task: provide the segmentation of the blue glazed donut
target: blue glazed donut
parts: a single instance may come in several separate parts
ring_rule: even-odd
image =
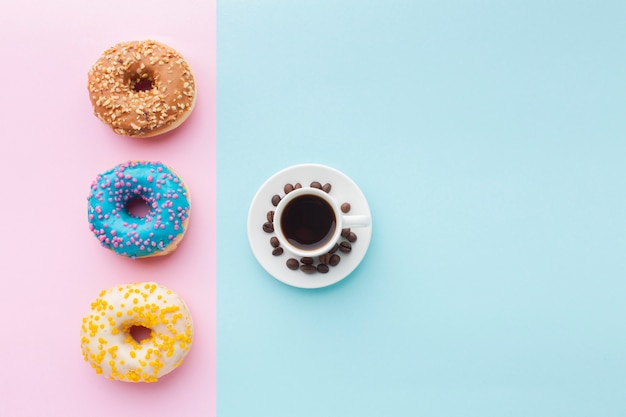
[[[188,224],[190,212],[190,203],[187,189],[182,180],[170,169],[160,162],[138,161],[129,161],[99,175],[91,186],[88,198],[88,217],[90,228],[102,245],[120,255],[133,258],[141,258],[166,255],[172,252],[184,237]],[[135,216],[129,212],[128,206],[130,201],[143,200],[148,207],[148,213],[142,217]]]

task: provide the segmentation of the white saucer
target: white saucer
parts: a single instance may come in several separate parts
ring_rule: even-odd
[[[290,270],[286,265],[286,260],[292,257],[300,260],[286,249],[282,255],[276,256],[272,255],[272,247],[269,242],[274,233],[266,233],[262,227],[267,220],[266,216],[268,211],[276,209],[270,201],[275,194],[282,196],[286,193],[282,190],[287,183],[295,184],[299,182],[306,187],[313,181],[318,181],[322,184],[330,183],[332,187],[329,194],[337,199],[339,203],[348,202],[351,206],[350,214],[372,216],[366,199],[359,187],[347,176],[334,168],[317,164],[302,164],[289,167],[275,174],[266,181],[257,192],[251,204],[248,215],[248,237],[251,248],[255,256],[264,269],[275,278],[284,283],[298,288],[319,288],[331,285],[342,280],[355,270],[365,255],[370,243],[372,231],[372,225],[366,227],[353,229],[358,238],[352,245],[352,250],[348,253],[338,253],[342,259],[339,264],[330,268],[328,273],[318,273],[308,274],[298,270]]]

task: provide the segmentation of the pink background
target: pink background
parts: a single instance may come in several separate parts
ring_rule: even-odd
[[[132,2],[117,0],[98,3],[79,1],[33,2],[8,0],[0,17],[0,79],[3,85],[0,100],[2,189],[0,196],[0,352],[1,416],[65,416],[146,415],[215,416],[215,2],[167,1],[157,0],[132,6]],[[196,330],[193,348],[182,366],[155,384],[133,384],[110,381],[96,374],[82,358],[79,339],[80,322],[101,290],[121,283],[153,280],[174,289],[187,301],[193,315]],[[198,87],[197,105],[192,115],[178,130],[153,139],[131,139],[116,135],[93,115],[86,87],[88,69],[106,48],[118,42],[146,38],[156,39],[178,49],[193,67]],[[188,233],[176,252],[165,258],[135,261],[117,256],[101,247],[88,228],[86,195],[97,174],[129,159],[161,160],[172,167],[188,185],[192,199],[192,212]]]

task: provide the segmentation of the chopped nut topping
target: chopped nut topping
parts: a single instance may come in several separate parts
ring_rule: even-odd
[[[111,127],[116,133],[127,136],[151,136],[161,131],[168,131],[175,122],[179,123],[181,118],[186,118],[191,111],[195,101],[195,81],[190,68],[186,62],[174,49],[154,41],[122,43],[108,49],[89,71],[88,88],[96,116]],[[148,79],[151,83],[151,89],[136,91],[134,86],[141,79]]]

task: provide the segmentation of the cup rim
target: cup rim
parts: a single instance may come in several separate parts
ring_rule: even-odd
[[[275,209],[274,218],[274,232],[279,241],[280,245],[286,250],[296,255],[304,257],[315,257],[327,253],[332,249],[339,239],[341,235],[343,221],[343,217],[340,209],[336,201],[326,192],[320,189],[309,186],[295,189],[286,194],[279,202]],[[301,195],[307,195],[305,194],[314,195],[320,197],[330,206],[333,211],[335,218],[335,229],[330,239],[323,245],[318,248],[309,250],[294,247],[285,237],[282,229],[280,219],[285,206],[291,201]]]

